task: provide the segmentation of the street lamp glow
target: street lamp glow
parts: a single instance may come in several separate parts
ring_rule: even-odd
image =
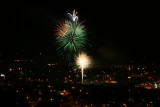
[[[79,67],[80,69],[81,67],[82,79],[82,85],[83,83],[83,78],[84,68],[88,68],[90,64],[90,59],[86,54],[82,53],[80,53],[77,58],[77,61],[76,62]]]

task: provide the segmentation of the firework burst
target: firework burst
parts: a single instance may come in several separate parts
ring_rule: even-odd
[[[56,30],[55,36],[57,37],[56,41],[57,47],[57,49],[59,53],[59,55],[63,55],[65,58],[69,59],[74,58],[73,56],[78,54],[80,52],[84,50],[84,46],[86,45],[87,40],[86,35],[86,31],[84,25],[81,24],[83,23],[78,22],[78,16],[76,16],[77,12],[76,13],[74,9],[72,16],[70,13],[67,14],[71,16],[71,20],[67,20],[63,21],[57,25],[56,29],[55,32]]]
[[[66,21],[63,21],[57,25],[56,29],[55,27],[56,30],[55,31],[56,33],[55,34],[57,37],[57,39],[61,37],[64,37],[69,30],[69,25],[68,21],[64,20]]]
[[[89,67],[89,66],[91,62],[90,58],[84,53],[80,53],[76,59],[76,64],[80,69],[81,67],[81,71],[82,75],[81,73],[82,79],[82,85],[83,83],[83,79],[84,69]]]

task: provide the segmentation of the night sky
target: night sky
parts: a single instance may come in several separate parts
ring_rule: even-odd
[[[2,16],[1,24],[2,30],[0,38],[0,52],[4,52],[11,55],[17,52],[25,56],[33,57],[37,55],[37,53],[41,52],[45,54],[47,59],[53,59],[57,57],[56,51],[54,33],[54,29],[57,23],[62,20],[66,17],[66,13],[71,12],[75,9],[78,11],[79,19],[81,21],[85,21],[85,23],[88,35],[88,40],[90,41],[91,47],[86,47],[89,55],[92,56],[95,61],[100,63],[109,61],[122,62],[127,60],[132,57],[139,58],[145,56],[150,57],[159,58],[159,48],[160,44],[159,39],[160,31],[159,33],[160,20],[159,12],[160,13],[158,6],[153,4],[147,3],[120,3],[96,2],[85,2],[77,1],[74,5],[74,3],[65,2],[65,3],[60,2],[31,3],[13,4],[5,5],[1,14]]]

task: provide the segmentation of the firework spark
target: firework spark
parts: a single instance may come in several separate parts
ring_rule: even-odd
[[[84,69],[89,67],[89,66],[91,62],[89,57],[84,53],[80,53],[77,58],[76,60],[76,64],[80,67],[78,68],[81,68],[82,78],[82,85],[83,83],[83,79]]]
[[[78,20],[78,16],[77,15],[78,11],[77,13],[74,9],[73,11],[73,14],[69,13],[67,13],[72,19],[74,21]]]

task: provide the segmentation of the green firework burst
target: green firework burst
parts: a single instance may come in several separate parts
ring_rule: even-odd
[[[62,55],[67,55],[68,59],[69,58],[74,55],[83,50],[84,50],[84,45],[85,47],[87,39],[86,36],[86,30],[85,30],[83,25],[80,24],[82,23],[67,21],[69,22],[63,23],[66,25],[63,25],[64,29],[60,31],[62,32],[61,33],[57,32],[60,33],[56,35],[58,35],[56,42],[56,44],[58,45],[58,49],[57,47],[58,52]],[[68,28],[65,27],[67,26]]]
[[[87,40],[85,26],[81,24],[83,23],[78,22],[78,16],[76,16],[77,12],[76,13],[74,9],[72,16],[69,12],[69,16],[70,15],[72,20],[67,20],[63,21],[57,25],[55,32],[55,36],[57,37],[56,41],[58,54],[65,57],[62,57],[68,60],[69,59],[74,59],[74,55],[76,55],[81,51],[83,51],[86,44],[87,44]]]

